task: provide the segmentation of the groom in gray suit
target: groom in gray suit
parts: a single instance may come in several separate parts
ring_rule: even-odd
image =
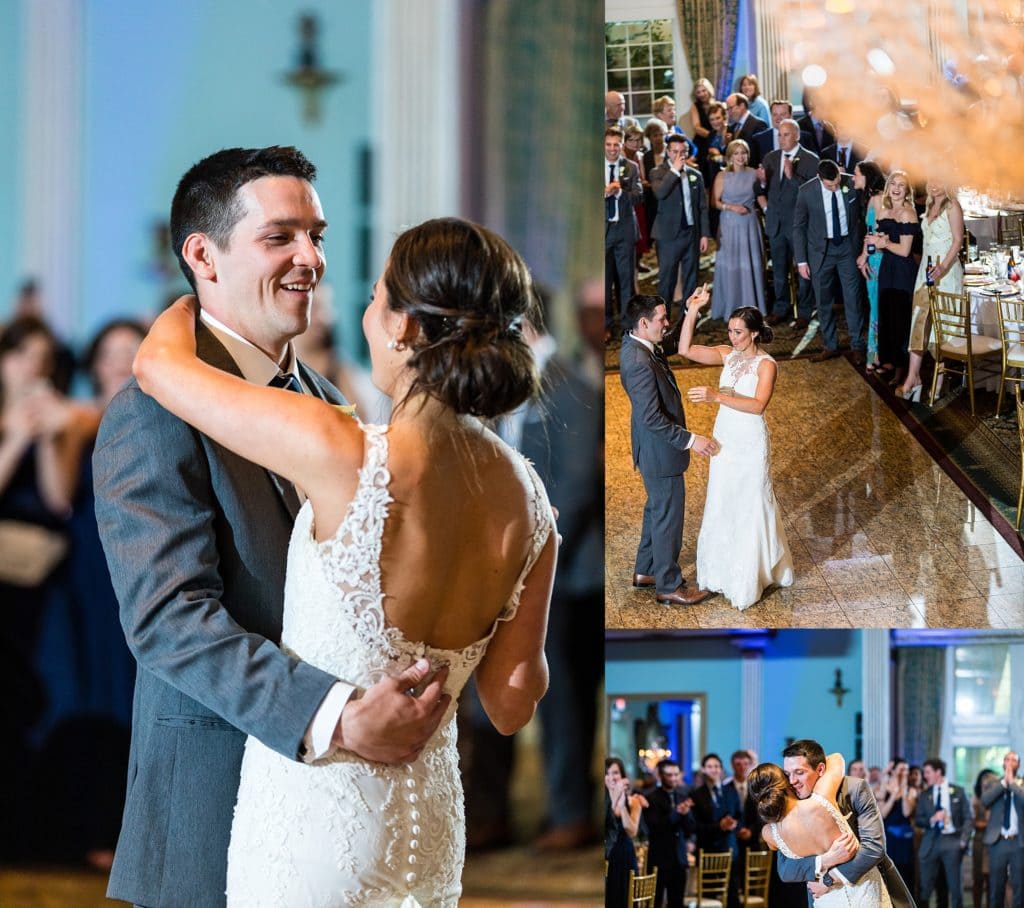
[[[720,449],[716,440],[688,432],[679,389],[661,345],[669,324],[665,301],[659,296],[639,295],[633,297],[627,307],[628,332],[623,338],[620,356],[620,378],[631,404],[631,438],[634,466],[640,471],[647,494],[633,583],[636,588],[655,588],[658,603],[666,605],[696,604],[709,597],[711,593],[692,587],[687,590],[678,562],[681,546],[685,501],[684,473],[689,463],[690,450],[709,457]]]
[[[778,856],[778,875],[785,882],[806,882],[808,889],[808,906],[813,908],[814,899],[845,880],[853,884],[877,865],[895,908],[914,908],[914,903],[906,884],[886,852],[884,827],[876,799],[866,781],[847,776],[840,785],[835,799],[840,811],[845,814],[859,845],[849,843],[841,836],[825,854],[801,858],[788,858],[780,852]],[[815,784],[824,772],[826,757],[824,750],[818,742],[805,739],[793,742],[783,750],[783,768],[797,797],[801,799],[809,797]]]
[[[1000,908],[1003,904],[1007,878],[1012,890],[1012,908],[1024,908],[1024,785],[1017,775],[1020,765],[1020,758],[1016,752],[1010,751],[1003,758],[1004,773],[1001,779],[993,781],[982,790],[981,804],[990,811],[983,837],[989,859],[989,908]]]
[[[237,456],[165,411],[132,380],[114,397],[103,419],[94,456],[97,516],[129,646],[138,660],[126,805],[107,895],[143,906],[221,906],[225,899],[227,850],[245,737],[250,733],[287,758],[310,761],[341,747],[370,760],[392,763],[413,760],[443,717],[442,671],[415,698],[405,693],[424,685],[431,668],[422,661],[362,692],[280,649],[287,546],[300,501],[294,485]],[[313,291],[325,268],[323,240],[326,223],[313,183],[315,168],[294,148],[225,149],[196,164],[180,181],[171,210],[172,237],[180,265],[201,303],[196,352],[209,364],[246,379],[313,395],[333,404],[343,402],[335,388],[295,358],[291,340],[307,328]]]

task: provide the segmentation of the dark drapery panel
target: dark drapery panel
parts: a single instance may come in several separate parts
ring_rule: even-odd
[[[919,763],[939,753],[945,691],[945,669],[946,647],[908,647],[897,650],[897,687],[898,719],[896,751],[912,763]]]
[[[484,128],[476,145],[483,157],[487,193],[485,222],[501,233],[524,255],[536,278],[558,291],[575,289],[585,279],[598,277],[603,229],[600,162],[603,150],[600,125],[603,105],[603,5],[589,0],[495,0],[488,4],[484,32],[485,87],[483,101]]]
[[[738,34],[739,13],[741,0],[676,0],[683,44],[691,77],[695,81],[700,78],[708,78],[715,87],[715,97],[724,98],[733,91],[734,63]],[[679,108],[684,109],[688,106],[683,98],[676,98]]]

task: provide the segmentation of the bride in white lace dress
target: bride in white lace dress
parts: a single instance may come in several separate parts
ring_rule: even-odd
[[[690,401],[720,404],[713,432],[722,449],[711,459],[704,513],[697,544],[697,583],[700,588],[722,593],[740,611],[757,602],[767,586],[790,586],[793,582],[793,563],[771,481],[770,441],[764,413],[772,397],[777,374],[776,361],[760,347],[772,339],[772,331],[757,308],[744,307],[734,310],[728,321],[730,345],[708,347],[691,343],[699,311],[709,299],[705,286],[689,299],[680,334],[679,353],[693,362],[723,366],[718,388],[692,387],[686,393]]]
[[[760,817],[765,823],[763,838],[771,849],[780,851],[789,858],[800,858],[826,854],[840,836],[854,837],[847,818],[836,804],[836,796],[845,774],[845,761],[839,753],[827,755],[824,772],[815,784],[811,794],[802,800],[798,798],[782,768],[775,764],[765,763],[755,768],[748,777],[748,792],[754,801]],[[814,898],[814,908],[892,908],[892,902],[878,866],[871,868],[852,885],[835,866],[829,870],[831,886],[827,892]]]
[[[195,358],[193,302],[179,301],[157,320],[135,363],[140,385],[166,408],[242,456],[292,481],[308,497],[296,520],[288,555],[282,647],[308,662],[364,688],[424,657],[448,672],[444,690],[453,697],[441,726],[415,761],[398,766],[367,762],[340,748],[312,765],[287,759],[251,737],[247,741],[228,856],[227,904],[241,906],[456,906],[465,846],[463,801],[456,748],[455,698],[474,671],[481,701],[496,727],[507,735],[526,724],[547,685],[543,645],[557,546],[548,499],[532,467],[479,421],[512,409],[536,392],[537,379],[531,355],[518,329],[520,319],[533,317],[535,304],[527,268],[509,245],[486,229],[452,218],[421,224],[398,238],[363,320],[376,385],[396,402],[389,425],[366,425],[310,396],[251,385]]]

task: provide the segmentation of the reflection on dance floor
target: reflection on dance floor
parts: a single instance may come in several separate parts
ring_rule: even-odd
[[[781,361],[775,395],[766,413],[771,433],[774,486],[793,553],[796,576],[794,587],[769,591],[759,603],[740,613],[718,595],[702,605],[683,608],[657,606],[652,591],[634,590],[630,584],[645,495],[640,477],[632,468],[629,443],[629,403],[615,372],[606,376],[606,625],[611,628],[746,626],[797,627],[1003,627],[1024,625],[1024,562],[845,359],[816,364],[802,359]],[[703,510],[709,462],[695,456],[687,473],[686,519],[680,563],[687,580],[694,580],[697,535]],[[686,404],[689,429],[711,435],[716,406]],[[717,382],[719,369],[676,369],[680,389]]]

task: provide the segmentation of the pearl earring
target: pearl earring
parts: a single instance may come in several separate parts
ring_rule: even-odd
[[[401,352],[407,349],[405,343],[397,340],[393,338],[389,341],[387,345],[387,349],[396,351]]]

